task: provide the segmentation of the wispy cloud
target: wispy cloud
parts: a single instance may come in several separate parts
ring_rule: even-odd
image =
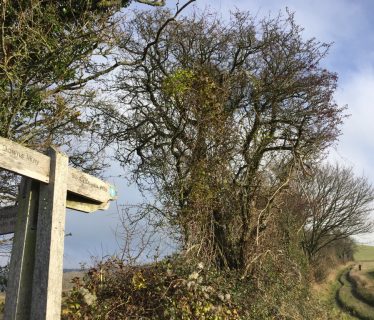
[[[343,134],[341,138],[336,152],[332,152],[333,157],[339,161],[343,161],[349,165],[354,165],[356,171],[365,171],[374,182],[374,169],[373,164],[374,142],[374,68],[365,68],[353,73],[349,74],[340,88],[337,93],[337,100],[339,104],[348,104],[349,108],[348,111],[351,115],[345,122],[343,129]]]

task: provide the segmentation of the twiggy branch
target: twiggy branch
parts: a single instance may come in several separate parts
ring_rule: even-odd
[[[173,22],[182,11],[189,5],[197,0],[190,0],[177,10],[173,17],[166,20],[161,26],[157,32],[155,39],[146,45],[143,50],[141,57],[137,60],[129,62],[125,60],[121,61],[117,61],[111,66],[107,68],[97,72],[90,76],[84,78],[64,85],[58,86],[52,90],[50,90],[48,95],[52,95],[60,92],[66,90],[72,90],[79,89],[85,84],[90,81],[98,78],[103,75],[107,74],[111,72],[120,66],[131,66],[136,65],[145,60],[145,59],[150,48],[156,44],[157,44],[162,33],[169,23]],[[164,1],[156,1],[156,2],[144,0],[140,0],[137,2],[146,3],[150,2],[154,3],[158,2],[160,3]]]

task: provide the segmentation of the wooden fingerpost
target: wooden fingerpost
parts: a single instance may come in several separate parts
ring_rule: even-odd
[[[68,167],[68,157],[55,149],[49,149],[49,155],[51,160],[50,169],[50,177],[49,184],[40,184],[39,203],[36,242],[35,261],[32,290],[31,320],[41,320],[39,319],[53,320],[60,319],[61,313],[62,280],[63,276],[63,258],[65,225]]]
[[[60,320],[62,287],[64,236],[66,207],[83,212],[93,212],[97,210],[106,210],[109,206],[109,201],[116,199],[116,192],[114,187],[104,181],[73,168],[68,168],[68,157],[56,149],[50,148],[48,156],[24,147],[12,141],[0,137],[0,168],[23,176],[20,193],[17,206],[0,208],[0,235],[15,232],[12,250],[8,286],[6,292],[4,319],[9,320]]]
[[[4,319],[10,320],[21,319],[28,319],[30,314],[31,304],[32,281],[34,264],[34,258],[36,238],[36,224],[38,205],[38,201],[39,183],[34,180],[23,177],[18,198],[18,209],[15,235],[13,243],[8,284],[6,292],[6,300],[4,314]]]

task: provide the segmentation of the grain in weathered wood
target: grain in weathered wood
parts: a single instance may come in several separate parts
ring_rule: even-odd
[[[100,203],[105,203],[115,198],[114,190],[111,185],[95,177],[88,174],[82,172],[74,168],[69,168],[68,175],[68,190],[71,192],[86,198],[88,199],[92,199]]]
[[[22,146],[17,143],[0,137],[0,167],[10,171],[21,175],[27,177],[43,182],[48,183],[49,181],[50,160],[48,156],[28,148]]]
[[[0,208],[0,235],[3,235],[12,233],[15,231],[16,221],[18,206],[8,206],[10,207],[6,207]]]
[[[110,204],[109,202],[99,203],[93,201],[89,199],[86,199],[82,200],[82,197],[71,193],[68,193],[67,198],[66,207],[70,209],[87,213],[91,213],[100,210],[104,210],[108,209]]]
[[[63,264],[63,253],[65,230],[65,222],[66,206],[79,211],[90,212],[107,209],[109,205],[108,201],[115,199],[116,195],[115,189],[107,183],[73,168],[68,168],[68,157],[52,148],[47,156],[0,137],[0,168],[19,174],[24,176],[19,197],[18,213],[15,215],[15,208],[6,208],[0,209],[0,229],[7,233],[15,230],[15,239],[13,245],[5,311],[5,319],[26,320],[53,320],[60,319]],[[14,220],[18,221],[14,227]]]
[[[15,320],[20,320],[29,319],[31,306],[32,279],[33,275],[36,232],[36,225],[38,205],[38,191],[39,187],[37,182],[23,177],[18,199],[19,207],[19,211],[17,215],[17,220],[15,236],[13,243],[10,265],[10,269],[7,289],[6,294],[6,300],[4,314],[4,319]]]
[[[60,319],[61,313],[62,280],[63,274],[63,258],[65,225],[68,167],[68,157],[54,149],[50,149],[49,155],[51,159],[50,180],[50,184],[41,184],[39,194],[39,203],[35,257],[32,293],[31,320],[53,320]]]

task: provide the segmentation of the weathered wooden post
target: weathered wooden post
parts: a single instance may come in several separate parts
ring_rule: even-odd
[[[0,234],[16,232],[13,244],[4,316],[8,320],[55,320],[60,318],[63,268],[63,255],[66,207],[85,212],[108,209],[109,201],[115,199],[115,191],[113,187],[101,180],[73,168],[68,168],[68,157],[52,148],[47,155],[28,149],[8,140],[0,138],[0,167],[23,176],[20,193],[18,199],[18,207],[0,208]]]
[[[66,208],[67,187],[68,157],[51,148],[49,154],[51,159],[50,174],[50,184],[40,184],[36,240],[34,273],[33,274],[32,297],[38,297],[32,299],[31,312],[31,319],[60,319],[63,270],[63,258]]]
[[[16,236],[13,242],[12,253],[10,265],[8,286],[6,292],[6,303],[4,313],[4,319],[26,319],[30,316],[31,294],[34,264],[34,257],[36,237],[36,224],[39,186],[37,182],[27,178],[23,178],[18,199],[20,213],[17,218],[16,231]]]

